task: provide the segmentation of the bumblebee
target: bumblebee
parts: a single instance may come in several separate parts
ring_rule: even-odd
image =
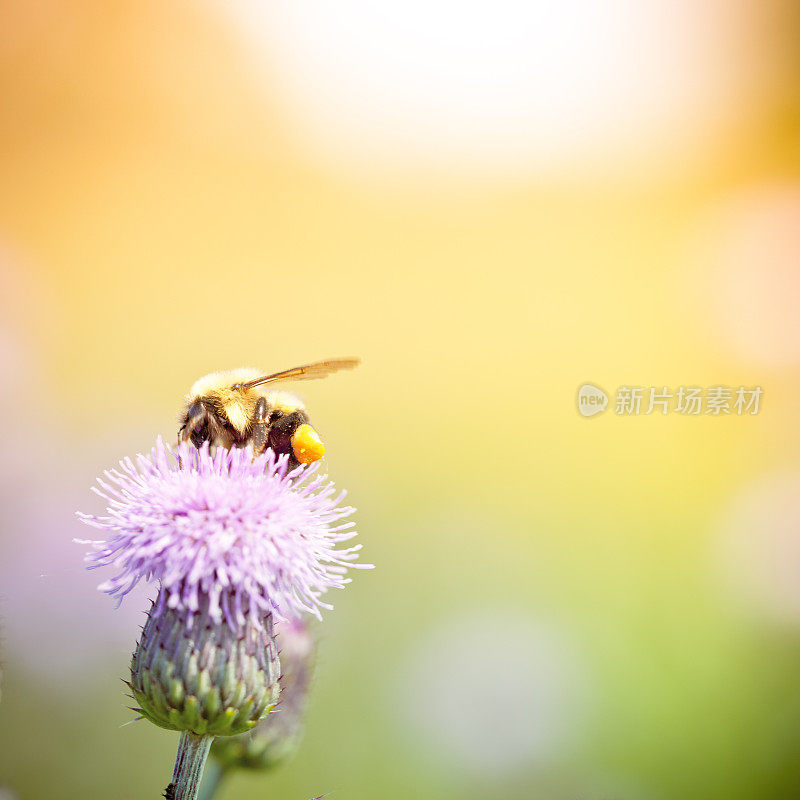
[[[226,448],[252,446],[256,456],[269,447],[278,455],[288,454],[290,468],[316,461],[325,455],[325,447],[310,421],[303,403],[291,393],[271,389],[272,385],[283,382],[320,379],[340,370],[354,368],[360,361],[356,358],[343,358],[316,362],[266,375],[258,369],[242,368],[209,374],[196,381],[185,398],[185,407],[180,417],[179,441],[189,441],[197,448],[207,441],[213,446],[222,446]]]

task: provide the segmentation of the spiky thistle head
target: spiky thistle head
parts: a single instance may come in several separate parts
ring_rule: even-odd
[[[355,565],[360,545],[338,548],[339,544],[356,536],[352,522],[341,522],[355,510],[340,504],[345,492],[336,493],[333,484],[317,473],[317,464],[288,471],[286,457],[276,457],[270,449],[254,459],[250,448],[210,451],[206,443],[199,451],[184,442],[175,452],[159,439],[150,456],[120,461],[120,469],[106,471],[95,491],[109,503],[106,516],[78,514],[84,523],[108,532],[107,539],[96,541],[79,540],[94,548],[87,558],[91,568],[109,566],[117,573],[98,588],[121,600],[141,580],[156,580],[169,595],[170,608],[186,610],[190,619],[200,609],[200,596],[207,597],[212,620],[225,619],[232,628],[244,623],[245,608],[257,616],[271,613],[284,620],[309,612],[319,617],[321,609],[332,608],[320,598],[327,590],[348,584],[347,569]]]
[[[336,494],[332,483],[316,473],[318,465],[288,470],[286,457],[277,458],[270,450],[254,459],[250,449],[195,449],[185,442],[174,451],[159,440],[150,455],[120,461],[120,470],[108,470],[96,490],[108,503],[106,516],[79,514],[84,522],[107,532],[106,540],[82,541],[93,548],[87,558],[91,568],[107,566],[116,570],[113,577],[98,587],[121,601],[140,580],[157,581],[160,589],[133,657],[131,687],[143,715],[162,727],[215,736],[236,734],[251,729],[276,704],[280,667],[272,631],[273,617],[288,621],[308,612],[319,617],[321,608],[332,608],[320,598],[330,588],[340,588],[350,581],[345,574],[357,558],[360,545],[338,547],[355,535],[350,522],[341,522],[355,510],[340,504],[345,493]]]

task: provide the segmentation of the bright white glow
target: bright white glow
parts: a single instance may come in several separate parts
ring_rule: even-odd
[[[444,760],[467,774],[505,777],[530,765],[548,761],[560,753],[575,731],[585,695],[579,664],[561,634],[545,625],[498,610],[497,614],[479,613],[458,618],[427,635],[415,648],[403,665],[392,695],[411,741],[437,761]]]
[[[227,0],[221,5],[266,68],[271,89],[276,86],[301,123],[300,129],[312,143],[337,157],[402,169],[410,164],[430,168],[566,168],[574,162],[617,158],[628,162],[639,154],[670,147],[681,137],[695,138],[719,120],[734,99],[741,105],[742,81],[754,65],[737,56],[742,19],[734,3],[697,3],[692,0],[544,0],[474,3],[415,0],[394,4],[357,0],[330,2],[306,0]]]

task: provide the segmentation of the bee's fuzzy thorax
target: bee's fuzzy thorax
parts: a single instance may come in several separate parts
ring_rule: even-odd
[[[244,383],[254,380],[264,373],[261,369],[244,367],[231,370],[213,372],[198,379],[192,386],[187,396],[187,401],[227,389],[238,383]]]
[[[304,408],[303,403],[291,393],[266,389],[260,386],[247,389],[233,388],[238,384],[243,384],[256,379],[264,374],[261,369],[244,367],[231,370],[214,372],[202,377],[194,383],[185,399],[187,408],[197,401],[202,400],[212,405],[218,413],[224,417],[240,436],[246,436],[251,429],[255,407],[260,397],[266,397],[270,408],[286,413]]]

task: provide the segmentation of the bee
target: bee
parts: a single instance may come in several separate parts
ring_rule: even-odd
[[[211,446],[222,446],[226,448],[252,446],[256,456],[269,447],[278,455],[288,455],[290,468],[320,460],[325,453],[325,448],[316,430],[312,427],[303,403],[292,394],[272,388],[276,383],[324,378],[337,371],[354,368],[361,361],[355,357],[320,361],[266,375],[258,369],[244,368],[212,373],[196,381],[185,398],[185,406],[180,418],[179,441],[188,441],[198,449],[207,440]]]

